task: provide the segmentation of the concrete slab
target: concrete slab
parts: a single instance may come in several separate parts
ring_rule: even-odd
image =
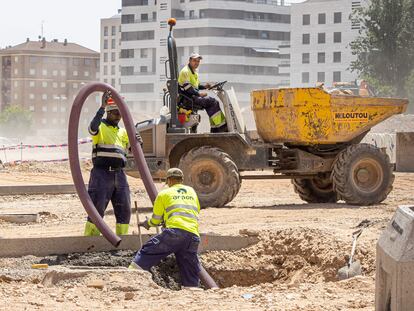
[[[408,132],[404,133],[396,133],[396,170],[399,172],[414,172],[414,132]]]
[[[38,222],[39,216],[39,214],[35,213],[33,214],[0,214],[0,219],[8,222],[17,223],[29,223]]]
[[[72,184],[56,184],[52,185],[22,185],[4,186],[0,186],[0,196],[15,195],[31,195],[54,194],[75,194],[76,192],[75,186]]]
[[[27,255],[42,256],[55,255],[71,253],[101,252],[119,249],[122,250],[137,250],[141,247],[138,235],[128,235],[122,237],[122,242],[118,248],[113,247],[103,236],[95,237],[85,237],[81,236],[63,237],[22,238],[6,239],[0,238],[0,257],[18,257]],[[223,236],[211,234],[201,235],[201,241],[199,251],[202,252],[214,250],[236,250],[244,248],[257,243],[259,238],[251,236]],[[142,237],[144,243],[152,236],[145,234]]]

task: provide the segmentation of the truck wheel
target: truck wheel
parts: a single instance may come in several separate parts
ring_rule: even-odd
[[[299,195],[301,199],[309,203],[333,203],[337,202],[337,195],[333,188],[332,182],[329,177],[325,178],[316,177],[311,179],[293,179],[292,182],[295,192]]]
[[[394,180],[393,170],[388,156],[375,146],[367,144],[352,145],[339,153],[335,161],[331,176],[334,189],[338,194],[346,203],[354,205],[368,205],[377,204],[385,200],[392,189],[392,185]]]
[[[235,197],[239,191],[241,186],[241,181],[237,166],[232,160],[228,154],[217,148],[206,146],[191,149],[180,159],[179,168],[184,172],[184,182],[194,188],[198,195],[201,207],[223,207]]]

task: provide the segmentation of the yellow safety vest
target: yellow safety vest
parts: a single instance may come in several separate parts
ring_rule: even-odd
[[[186,90],[191,86],[195,89],[198,90],[200,84],[199,79],[198,73],[196,71],[192,72],[192,71],[188,65],[187,64],[180,72],[178,80],[179,85]]]
[[[98,166],[124,167],[126,163],[127,159],[126,158],[127,150],[129,147],[129,141],[127,133],[125,129],[110,125],[105,123],[105,120],[100,124],[98,133],[92,137],[93,148],[92,157],[94,164]]]
[[[198,225],[198,217],[200,209],[199,201],[196,193],[192,187],[186,186],[181,184],[177,184],[169,188],[160,191],[154,203],[153,213],[152,218],[148,220],[149,226],[157,226],[163,221],[165,224],[166,228],[178,228],[192,233],[199,236]]]

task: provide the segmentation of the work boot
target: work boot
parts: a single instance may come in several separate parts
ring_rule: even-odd
[[[130,270],[143,270],[141,267],[134,262],[131,262],[131,263],[128,268]]]
[[[100,234],[100,232],[98,228],[91,222],[87,221],[85,225],[84,236],[99,236]]]
[[[126,235],[128,234],[129,224],[118,224],[117,222],[116,227],[116,234],[119,235]]]
[[[228,132],[228,127],[226,122],[225,124],[217,128],[211,128],[210,132],[213,133],[219,133]]]

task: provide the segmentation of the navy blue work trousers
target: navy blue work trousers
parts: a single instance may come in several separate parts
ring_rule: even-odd
[[[151,267],[156,265],[170,254],[174,253],[176,258],[180,273],[181,281],[182,286],[189,287],[199,287],[199,278],[200,266],[197,252],[200,241],[200,238],[194,234],[180,229],[172,228],[168,228],[163,230],[161,234],[154,236],[144,244],[140,251],[138,251],[134,259],[134,262],[143,269],[149,271]]]
[[[115,216],[117,224],[129,224],[131,216],[131,208],[130,191],[126,176],[122,169],[111,171],[105,168],[94,167],[91,171],[88,188],[88,192],[99,214],[103,217],[110,200],[113,206]],[[88,218],[90,222],[92,221]]]

